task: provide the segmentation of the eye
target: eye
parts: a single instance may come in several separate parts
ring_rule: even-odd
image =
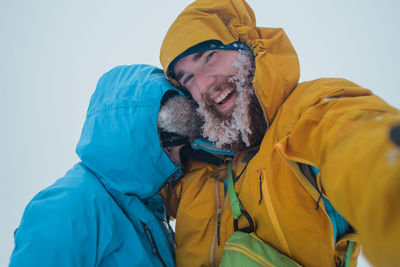
[[[212,59],[216,52],[217,51],[212,51],[214,52],[210,52],[205,58],[205,63],[207,63]]]
[[[193,78],[193,74],[190,74],[186,76],[183,81],[182,84],[185,85]]]

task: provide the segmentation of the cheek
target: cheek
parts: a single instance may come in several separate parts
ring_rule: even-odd
[[[223,64],[225,69],[226,69],[226,74],[231,75],[233,75],[237,73],[238,72],[238,68],[236,67],[237,63],[237,55],[232,53],[232,54],[224,58]]]

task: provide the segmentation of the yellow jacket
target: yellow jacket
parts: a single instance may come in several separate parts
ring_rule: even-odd
[[[244,208],[255,221],[257,235],[262,239],[304,266],[335,266],[340,260],[347,246],[347,240],[359,240],[368,259],[376,266],[395,266],[400,260],[400,148],[390,141],[389,134],[391,127],[400,123],[400,112],[387,104],[368,90],[344,79],[321,79],[298,84],[299,66],[296,52],[282,29],[256,27],[254,13],[244,0],[199,0],[187,7],[176,20],[169,30],[162,45],[160,59],[165,71],[173,59],[190,47],[203,41],[215,39],[227,44],[239,40],[248,44],[254,50],[256,69],[253,83],[269,127],[257,154],[252,158],[235,187]],[[186,167],[187,174],[176,189],[180,196],[176,227],[177,265],[190,266],[208,265],[220,259],[224,241],[233,232],[232,219],[229,203],[225,201],[223,184],[210,177],[219,170],[194,161]],[[353,226],[357,233],[345,236],[334,245],[332,226],[322,201],[316,210],[319,193],[303,175],[297,163],[313,165],[319,169],[318,184],[338,212]],[[240,173],[245,165],[239,161],[245,156],[245,152],[236,156],[236,174]],[[356,265],[359,246],[355,246],[351,265]],[[220,245],[214,249],[218,228]],[[218,210],[221,215],[218,226]]]

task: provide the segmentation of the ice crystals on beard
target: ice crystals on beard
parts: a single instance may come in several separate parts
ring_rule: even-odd
[[[221,148],[225,145],[233,144],[241,139],[247,146],[251,146],[249,138],[252,133],[250,126],[250,113],[249,106],[251,97],[254,93],[254,90],[251,84],[247,80],[250,76],[249,74],[254,72],[254,68],[252,62],[252,58],[249,51],[244,51],[240,50],[238,54],[237,61],[235,61],[234,66],[238,69],[238,73],[229,79],[236,85],[236,90],[238,93],[238,97],[236,98],[235,109],[232,114],[232,116],[227,119],[222,119],[218,118],[211,113],[204,102],[200,102],[199,105],[198,112],[203,115],[204,119],[203,132],[203,136],[216,144],[216,146]]]
[[[234,66],[238,68],[238,73],[231,79],[237,79],[237,86],[238,96],[236,100],[236,107],[232,115],[233,118],[236,124],[236,129],[240,131],[242,140],[247,146],[251,146],[249,138],[252,133],[250,126],[250,112],[249,108],[251,99],[251,97],[254,93],[254,89],[251,84],[246,80],[250,78],[249,74],[254,72],[254,68],[248,51],[244,51],[240,50],[238,54],[238,61],[234,62]]]

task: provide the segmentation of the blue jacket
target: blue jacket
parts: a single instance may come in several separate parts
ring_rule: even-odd
[[[165,226],[166,215],[164,203],[157,193],[168,179],[175,179],[181,175],[181,170],[171,162],[160,146],[157,128],[157,117],[162,96],[168,90],[174,90],[173,86],[165,79],[162,70],[148,65],[118,66],[101,77],[91,99],[81,137],[76,149],[81,161],[68,171],[65,176],[36,195],[26,208],[20,225],[15,236],[15,246],[9,266],[174,266],[173,245],[170,229]]]

